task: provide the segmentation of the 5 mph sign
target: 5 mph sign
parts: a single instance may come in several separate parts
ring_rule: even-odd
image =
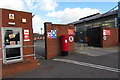
[[[74,41],[74,37],[73,36],[69,36],[69,42],[73,42]]]

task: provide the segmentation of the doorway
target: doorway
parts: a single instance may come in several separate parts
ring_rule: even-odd
[[[22,28],[18,28],[8,27],[2,27],[2,40],[3,54],[3,62],[4,64],[13,62],[17,62],[23,60],[23,56],[22,49],[23,51],[22,46]]]

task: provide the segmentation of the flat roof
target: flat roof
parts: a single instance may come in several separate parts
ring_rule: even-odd
[[[4,8],[0,8],[2,10],[8,10],[20,12],[31,13],[33,12],[29,12],[20,10],[10,9]]]

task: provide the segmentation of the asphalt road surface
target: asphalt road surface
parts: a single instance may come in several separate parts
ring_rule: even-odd
[[[117,68],[119,68],[118,63],[118,46],[107,48],[101,48],[89,47],[84,45],[84,46],[79,43],[75,43],[75,52],[73,53],[71,53],[67,56],[59,56],[53,59],[46,60],[44,59],[40,59],[40,68],[39,68],[36,70],[31,71],[20,74],[19,75],[11,76],[11,78],[116,78],[120,77],[117,75],[120,73],[120,69]],[[34,45],[39,45],[35,50],[37,55],[41,55],[46,51],[41,49],[44,49],[44,41],[38,41],[34,43],[36,44]],[[81,47],[82,45],[82,49]],[[40,53],[41,52],[43,53]]]

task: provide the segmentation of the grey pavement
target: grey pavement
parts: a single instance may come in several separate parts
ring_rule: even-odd
[[[26,72],[26,73],[19,75],[13,77],[15,78],[118,78],[118,73],[108,71],[104,70],[97,69],[83,66],[80,66],[72,64],[60,62],[49,60],[45,61],[42,65],[41,63],[41,67],[38,69],[30,72]]]
[[[118,78],[118,72],[115,72],[103,69],[96,68],[80,64],[80,65],[72,63],[64,62],[60,61],[56,61],[53,59],[45,60],[46,59],[41,59],[39,60],[40,64],[40,67],[36,70],[34,70],[17,75],[13,76],[10,77],[13,78]],[[64,59],[65,59],[74,61],[87,63],[95,65],[99,65],[108,67],[117,69],[118,67],[118,54],[117,47],[111,48],[105,49],[107,48],[102,49],[102,48],[89,47],[86,45],[83,46],[83,49],[81,49],[81,45],[77,43],[76,45],[75,43],[75,52],[71,53],[67,56],[59,56],[54,59]],[[43,45],[45,44],[41,41],[38,42],[34,44],[42,43]],[[38,48],[40,48],[44,47],[41,45],[39,46],[42,46]],[[94,52],[94,57],[93,55]]]

